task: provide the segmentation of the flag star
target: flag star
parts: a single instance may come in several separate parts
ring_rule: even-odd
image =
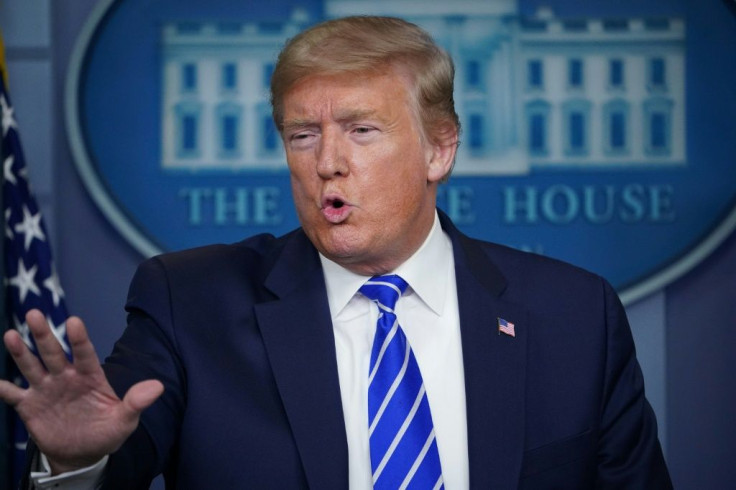
[[[5,181],[9,182],[16,186],[17,182],[15,175],[12,170],[12,167],[14,163],[14,157],[11,153],[4,161],[3,166],[4,177]]]
[[[18,272],[16,276],[10,278],[9,283],[10,285],[18,288],[19,290],[20,299],[21,303],[25,302],[26,297],[29,291],[39,296],[41,293],[35,281],[35,275],[37,271],[37,265],[34,264],[28,271],[26,269],[22,259],[19,259]]]
[[[14,234],[12,230],[9,226],[8,224],[10,220],[12,212],[12,208],[7,208],[5,211],[5,234],[11,241],[14,237]]]
[[[61,323],[57,326],[49,316],[47,316],[46,319],[54,335],[62,347],[66,354],[70,354],[70,349],[66,340],[66,323],[65,321]]]
[[[55,267],[52,266],[52,272],[50,276],[43,281],[43,286],[51,292],[53,301],[55,307],[59,305],[60,299],[64,297],[64,292],[61,286]]]
[[[30,349],[34,350],[33,344],[30,337],[30,331],[28,326],[26,322],[20,322],[13,314],[13,320],[15,325],[15,329],[19,332],[24,342]]]
[[[23,211],[24,218],[22,223],[17,224],[15,227],[16,232],[25,234],[25,249],[28,250],[34,238],[38,238],[41,242],[45,240],[45,236],[41,227],[41,216],[40,212],[33,216],[25,205]]]
[[[4,94],[0,94],[0,106],[2,114],[2,126],[3,136],[5,136],[10,128],[13,127],[17,128],[16,122],[13,116],[14,109],[10,107]]]

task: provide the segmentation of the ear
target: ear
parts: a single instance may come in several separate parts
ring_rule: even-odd
[[[454,124],[447,122],[435,130],[432,141],[430,142],[428,150],[428,169],[427,178],[428,182],[433,183],[439,182],[444,180],[448,177],[453,166],[458,144],[458,129]]]

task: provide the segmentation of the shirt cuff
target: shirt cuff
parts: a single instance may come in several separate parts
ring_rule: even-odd
[[[109,458],[107,455],[93,465],[80,469],[51,476],[51,469],[45,454],[40,454],[39,471],[32,471],[30,475],[34,489],[79,490],[91,490],[96,489],[101,480]]]

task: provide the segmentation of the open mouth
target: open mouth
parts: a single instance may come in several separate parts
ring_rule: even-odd
[[[322,209],[323,214],[331,223],[341,223],[347,218],[351,210],[349,203],[339,198],[333,198],[325,199]]]
[[[328,198],[323,201],[323,209],[339,209],[346,206],[346,202],[340,198],[334,197],[336,198]]]

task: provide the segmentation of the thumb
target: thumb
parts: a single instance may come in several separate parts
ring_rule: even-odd
[[[146,380],[133,385],[126,394],[123,400],[125,407],[137,416],[159,398],[164,390],[163,384],[157,380]]]

